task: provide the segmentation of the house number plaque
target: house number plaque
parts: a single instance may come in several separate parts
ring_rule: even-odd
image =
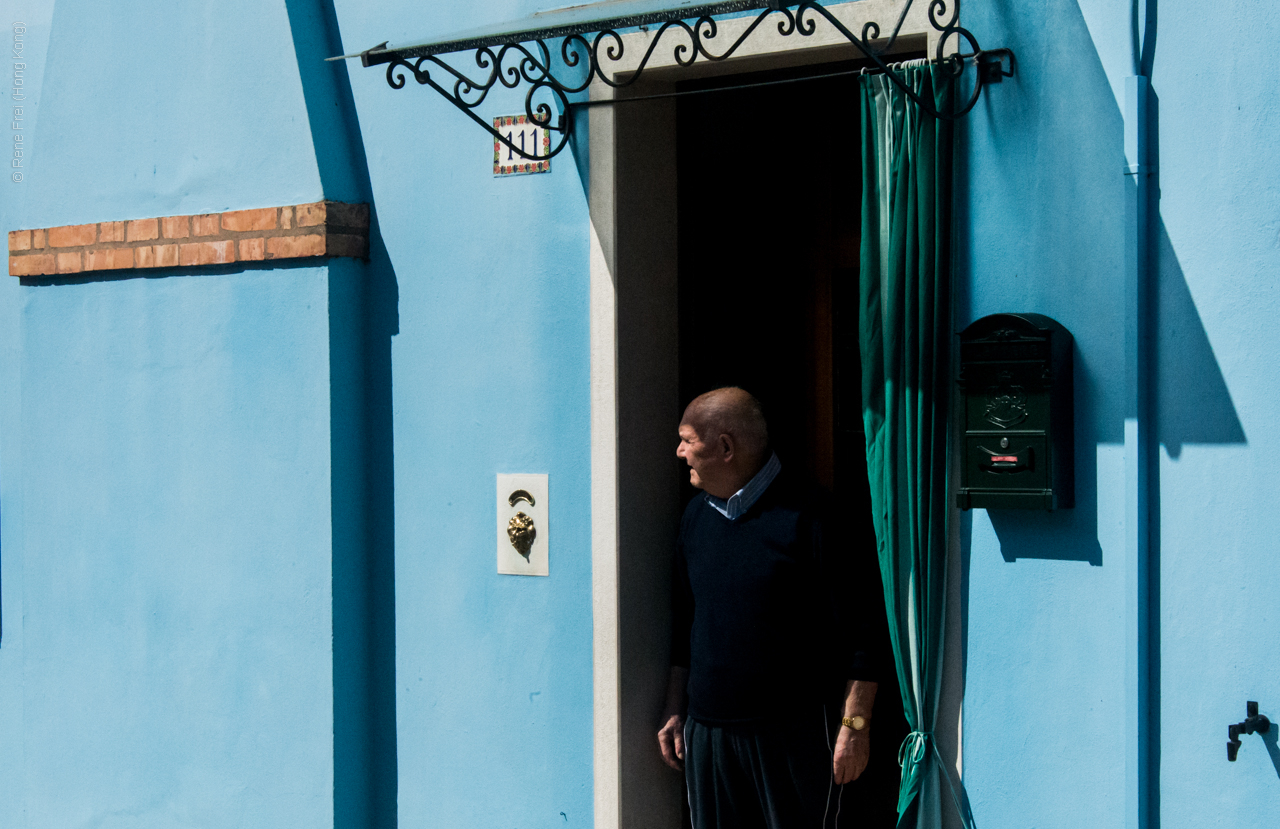
[[[495,176],[502,176],[546,172],[550,170],[550,157],[551,146],[550,131],[537,125],[525,115],[495,117],[493,123],[494,129],[513,146],[509,146],[497,137],[493,138],[494,152],[493,172]],[[539,157],[535,159],[523,157],[516,149]]]

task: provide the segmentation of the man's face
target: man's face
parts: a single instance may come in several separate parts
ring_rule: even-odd
[[[679,444],[677,450],[677,456],[685,460],[690,468],[690,482],[694,487],[706,490],[709,479],[714,480],[719,470],[717,463],[721,460],[717,443],[704,443],[692,425],[683,422],[679,427]]]

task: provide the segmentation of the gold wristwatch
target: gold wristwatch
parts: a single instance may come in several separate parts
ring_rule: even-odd
[[[868,723],[867,719],[861,716],[853,717],[842,717],[841,722],[842,726],[848,727],[855,731],[861,731],[868,727]]]

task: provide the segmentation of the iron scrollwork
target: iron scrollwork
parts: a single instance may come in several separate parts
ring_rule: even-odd
[[[441,59],[440,54],[457,54],[430,47],[386,51],[386,43],[360,54],[364,66],[386,64],[386,80],[393,89],[403,89],[410,74],[418,84],[430,86],[514,153],[526,159],[541,160],[555,156],[564,149],[572,135],[571,96],[584,92],[595,79],[616,90],[636,83],[665,37],[671,45],[674,63],[687,68],[700,60],[715,62],[728,60],[766,20],[775,15],[780,36],[813,36],[818,30],[818,18],[823,19],[860,51],[865,58],[928,115],[949,120],[961,118],[975,107],[984,85],[1013,74],[1013,54],[1009,49],[982,50],[971,32],[959,25],[961,0],[929,0],[928,21],[938,34],[934,62],[957,80],[969,65],[976,67],[972,93],[957,107],[941,112],[892,71],[883,57],[895,44],[914,0],[906,0],[895,26],[883,47],[872,47],[882,34],[878,23],[868,21],[857,35],[816,0],[791,3],[780,0],[742,0],[708,5],[697,17],[655,20],[651,17],[610,21],[594,31],[559,32],[560,48],[554,51],[546,42],[553,37],[512,35],[489,44],[465,44],[474,51],[475,75],[467,74]],[[556,135],[547,153],[520,149],[475,112],[498,85],[512,90],[526,84],[525,111],[529,120]],[[715,49],[720,27],[715,16],[706,10],[714,8],[716,13],[762,9],[741,34],[721,52]],[[621,69],[626,46],[619,30],[639,25],[652,32],[639,62],[615,78],[613,70]],[[558,50],[562,71],[552,64]],[[945,52],[954,39],[956,48],[951,55]],[[553,106],[560,113],[553,123]]]

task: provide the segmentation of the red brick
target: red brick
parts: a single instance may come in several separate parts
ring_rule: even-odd
[[[173,245],[157,245],[152,247],[157,267],[174,267],[178,266],[179,260],[179,246],[175,244]]]
[[[164,238],[172,239],[189,237],[190,233],[190,217],[186,216],[174,216],[161,219],[162,231]]]
[[[34,255],[9,256],[9,275],[14,276],[27,276],[52,274],[56,272],[56,262],[54,254],[38,254]]]
[[[126,269],[134,267],[134,248],[120,247],[100,250],[92,250],[85,252],[85,271],[103,270]]]
[[[215,213],[192,216],[192,231],[194,236],[212,236],[217,235],[220,231],[220,214]]]
[[[57,273],[77,273],[82,271],[82,258],[79,252],[71,253],[57,253]]]
[[[333,226],[359,228],[367,228],[369,224],[369,206],[365,204],[352,204],[332,202],[327,204],[326,219],[326,225]]]
[[[179,260],[177,244],[167,245],[143,246],[135,249],[135,267],[141,268],[164,267],[177,267]]]
[[[271,259],[280,258],[294,258],[323,256],[326,252],[325,237],[321,235],[303,235],[299,236],[286,236],[274,237],[267,239],[267,258]]]
[[[97,224],[86,224],[73,226],[62,226],[49,229],[48,234],[48,242],[51,247],[70,247],[94,244],[97,238]]]
[[[46,245],[46,232],[43,228],[32,231],[33,240],[32,243],[32,249],[44,249]]]
[[[121,221],[109,222],[99,223],[99,229],[98,240],[101,242],[121,242],[125,241],[125,222]]]
[[[153,218],[149,219],[128,221],[128,241],[145,241],[157,239],[159,235],[159,223],[157,219]]]
[[[179,264],[183,266],[221,264],[236,261],[235,252],[235,242],[231,240],[223,241],[187,243],[179,246]]]
[[[275,229],[277,225],[277,208],[264,208],[247,210],[229,211],[222,214],[221,225],[224,230],[240,232],[245,231],[258,231]]]
[[[314,203],[298,205],[295,207],[296,223],[297,227],[305,227],[321,225],[325,222],[326,212],[326,203],[322,201]]]
[[[253,238],[239,240],[239,259],[242,261],[248,261],[263,260],[265,257],[265,242],[264,238]]]
[[[8,237],[8,251],[25,251],[31,249],[31,231],[28,230],[10,231]]]
[[[367,255],[368,242],[367,237],[342,234],[332,234],[327,237],[327,253],[332,256],[342,256],[362,258]]]
[[[291,229],[293,226],[294,207],[282,207],[280,211],[280,229]]]

